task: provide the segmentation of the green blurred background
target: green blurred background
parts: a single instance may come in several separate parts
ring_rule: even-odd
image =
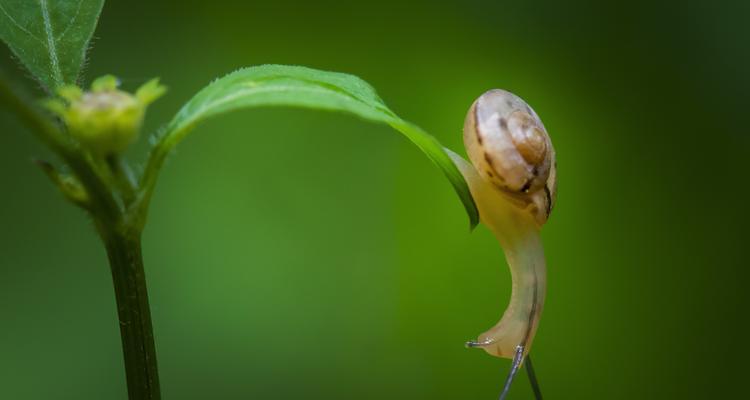
[[[750,88],[750,3],[691,2],[653,3],[456,1],[300,2],[150,1],[107,2],[101,17],[85,80],[110,72],[121,76],[128,90],[157,75],[170,87],[169,95],[151,107],[146,127],[153,132],[202,86],[237,67],[268,63],[298,64],[355,74],[372,83],[393,110],[437,136],[447,146],[462,152],[461,131],[465,111],[476,97],[488,88],[505,87],[526,99],[544,120],[558,151],[559,203],[543,233],[550,275],[547,304],[532,354],[547,399],[742,398],[748,373],[748,262],[743,260],[748,192],[746,181],[750,151],[746,94]],[[262,109],[232,114],[202,125],[166,164],[143,239],[164,399],[494,399],[510,364],[462,344],[496,323],[509,298],[510,278],[499,247],[484,226],[469,234],[464,210],[445,178],[416,148],[394,131],[342,115],[287,109]],[[52,157],[7,112],[0,116],[0,399],[126,399],[125,383],[113,293],[105,255],[86,216],[66,203],[29,160]],[[511,390],[513,399],[532,398],[525,375]],[[3,47],[1,68],[24,78]],[[133,161],[143,162],[145,143],[131,151]]]

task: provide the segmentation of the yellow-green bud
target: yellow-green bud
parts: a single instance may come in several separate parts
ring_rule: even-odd
[[[158,83],[158,79],[153,79],[142,86],[133,94],[117,89],[119,82],[115,77],[108,75],[97,79],[92,83],[90,91],[83,92],[80,88],[73,86],[62,87],[58,91],[59,99],[52,99],[46,102],[47,108],[60,116],[65,123],[71,135],[92,153],[104,155],[122,152],[138,138],[147,105],[163,95],[166,88]]]

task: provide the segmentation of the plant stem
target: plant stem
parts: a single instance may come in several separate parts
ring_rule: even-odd
[[[65,161],[83,185],[92,202],[85,207],[91,214],[106,248],[113,279],[122,341],[129,400],[160,400],[160,392],[154,339],[141,250],[140,235],[144,219],[135,219],[118,205],[115,188],[103,179],[96,166],[72,140],[24,96],[17,92],[0,71],[0,108],[7,109],[14,114],[45,144]],[[135,196],[128,170],[122,160],[114,160],[113,166],[118,174],[118,184],[126,203],[132,202]]]
[[[140,234],[104,233],[103,236],[111,268],[117,304],[128,390],[130,400],[156,400],[161,399],[157,366],[156,352],[141,251]]]

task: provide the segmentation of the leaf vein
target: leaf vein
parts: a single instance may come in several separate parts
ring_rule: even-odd
[[[59,85],[63,82],[62,73],[60,68],[56,45],[51,21],[47,4],[47,0],[39,0],[39,4],[41,9],[47,41],[48,51],[49,49],[51,67],[54,77],[55,82]]]
[[[81,7],[83,3],[83,0],[79,0],[76,12],[72,18],[70,20],[67,26],[55,39],[56,42],[60,42],[65,35],[70,29],[72,27],[75,25],[75,22],[78,17],[80,13]]]

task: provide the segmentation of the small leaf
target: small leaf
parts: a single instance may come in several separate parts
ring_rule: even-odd
[[[169,152],[199,123],[213,116],[239,109],[266,106],[288,106],[347,112],[368,120],[387,124],[403,134],[423,151],[425,155],[443,171],[462,201],[469,216],[472,229],[478,222],[478,213],[464,178],[442,146],[436,139],[415,125],[401,119],[387,107],[368,83],[352,75],[316,70],[298,66],[264,65],[239,70],[215,81],[196,94],[178,113],[169,124],[165,132],[157,141],[150,157],[141,182],[147,204],[153,190],[158,172]]]
[[[74,176],[63,174],[57,171],[54,166],[48,162],[41,160],[34,160],[35,162],[68,200],[76,205],[85,209],[90,209],[91,201],[86,190],[83,186]]]
[[[27,68],[49,91],[66,84],[75,84],[84,60],[89,41],[95,28],[104,0],[0,0],[0,37]]]

